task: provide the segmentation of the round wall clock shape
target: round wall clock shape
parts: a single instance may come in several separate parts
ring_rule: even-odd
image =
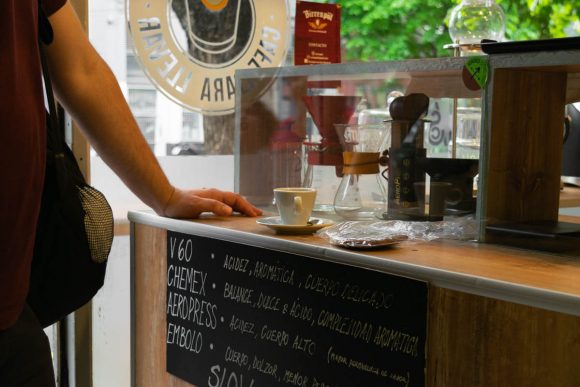
[[[289,16],[287,0],[127,0],[127,17],[134,48],[146,74],[156,86],[173,101],[187,108],[208,115],[219,115],[233,113],[235,105],[235,73],[236,69],[271,67],[278,67],[283,63],[287,51],[289,31]],[[265,88],[268,84],[257,82],[255,88]],[[257,90],[251,93],[259,95],[261,91]]]

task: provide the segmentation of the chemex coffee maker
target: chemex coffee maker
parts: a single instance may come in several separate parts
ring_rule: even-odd
[[[423,94],[410,94],[394,99],[389,108],[391,116],[391,145],[382,159],[382,163],[388,166],[388,210],[383,215],[383,219],[420,220],[442,220],[444,215],[457,215],[475,212],[476,200],[473,195],[473,180],[478,172],[478,160],[462,159],[428,158],[423,144],[425,123],[429,105],[429,98]]]
[[[307,168],[302,185],[308,187],[318,189],[314,211],[323,212],[334,212],[333,200],[343,175],[343,142],[336,130],[335,124],[347,124],[354,112],[361,98],[356,96],[318,95],[302,97],[307,109],[320,135],[320,139],[316,141],[308,140],[304,142]]]

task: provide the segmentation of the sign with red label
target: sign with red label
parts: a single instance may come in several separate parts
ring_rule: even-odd
[[[331,4],[317,3],[302,1],[297,1],[296,8],[295,31],[295,48],[294,61],[295,65],[341,63],[340,39],[341,6],[337,4]]]

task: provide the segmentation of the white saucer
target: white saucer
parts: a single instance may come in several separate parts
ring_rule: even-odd
[[[280,217],[276,216],[277,217],[269,217],[261,218],[256,220],[257,223],[268,227],[274,230],[278,233],[287,234],[311,234],[320,229],[330,226],[334,224],[334,222],[330,220],[321,218],[310,218],[307,225],[290,225],[282,224]]]

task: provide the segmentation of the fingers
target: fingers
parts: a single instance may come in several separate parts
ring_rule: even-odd
[[[223,191],[216,189],[204,189],[193,191],[196,195],[209,199],[216,200],[229,206],[233,210],[248,216],[258,216],[262,214],[262,211],[258,208],[254,206],[240,195],[239,194],[227,191]]]
[[[247,216],[258,216],[262,214],[262,211],[250,203],[240,195],[232,192],[228,192],[215,189],[203,189],[187,191],[176,190],[175,193],[167,207],[165,213],[166,216],[178,218],[197,218],[202,212],[211,212],[219,216],[230,216],[235,211],[239,212]]]
[[[199,198],[199,207],[198,209],[200,213],[205,212],[211,212],[219,216],[229,216],[233,214],[233,209],[228,205],[218,200],[203,198]]]

